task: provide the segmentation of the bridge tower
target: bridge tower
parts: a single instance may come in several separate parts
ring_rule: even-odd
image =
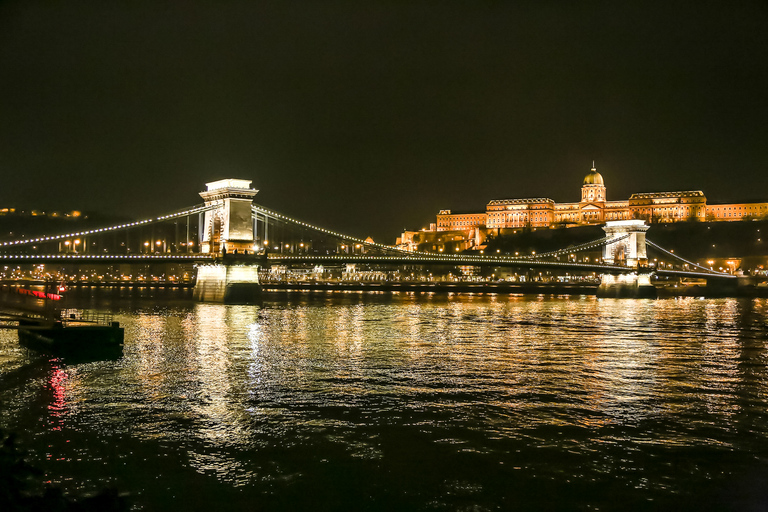
[[[612,265],[621,265],[636,269],[647,261],[646,244],[646,232],[649,227],[644,220],[627,220],[623,221],[608,221],[603,228],[610,240],[603,248],[603,262]],[[650,273],[631,272],[633,273],[619,275],[603,274],[597,293],[599,297],[656,297],[656,291],[650,281]]]
[[[208,189],[200,194],[207,206],[216,206],[216,208],[205,212],[201,228],[201,252],[223,255],[212,263],[198,264],[196,280],[193,293],[197,300],[209,302],[242,303],[251,303],[258,302],[261,291],[258,274],[259,262],[254,253],[254,236],[252,206],[253,198],[259,191],[251,188],[251,180],[225,179],[205,184]]]
[[[607,264],[617,264],[637,268],[639,264],[643,264],[647,261],[646,244],[646,231],[650,228],[644,220],[626,220],[622,221],[608,221],[603,228],[607,236],[616,241],[607,243],[603,250],[603,262]]]
[[[205,184],[208,189],[200,194],[207,206],[216,205],[216,209],[206,211],[201,226],[201,253],[236,253],[245,254],[253,252],[254,239],[253,222],[251,207],[258,190],[251,188],[251,181],[236,179],[225,179]]]

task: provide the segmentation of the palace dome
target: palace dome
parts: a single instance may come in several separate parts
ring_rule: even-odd
[[[585,176],[583,184],[586,185],[603,185],[604,187],[604,182],[603,178],[600,173],[599,174],[593,166],[590,172]]]

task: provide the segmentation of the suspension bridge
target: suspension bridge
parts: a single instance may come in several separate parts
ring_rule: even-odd
[[[215,301],[246,300],[259,292],[260,274],[264,269],[335,266],[377,268],[397,266],[407,268],[432,266],[470,268],[497,267],[565,272],[589,272],[601,277],[603,290],[634,289],[650,286],[651,275],[701,278],[709,280],[733,280],[735,276],[712,270],[685,259],[655,244],[645,236],[649,226],[642,220],[608,222],[604,227],[605,237],[585,243],[531,256],[487,255],[469,251],[450,254],[422,251],[412,251],[348,235],[297,219],[255,203],[254,199],[258,192],[248,180],[226,179],[206,184],[206,190],[200,193],[204,203],[155,217],[75,232],[26,237],[0,242],[0,264],[83,264],[194,263],[196,267],[195,295],[198,299]],[[665,255],[673,263],[664,270],[647,266],[649,248]],[[596,261],[571,261],[576,253],[601,251],[602,257]]]

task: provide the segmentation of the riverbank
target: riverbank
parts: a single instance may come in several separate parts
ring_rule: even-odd
[[[324,283],[319,282],[294,282],[290,283],[262,283],[263,289],[268,292],[330,291],[365,291],[388,292],[424,292],[447,293],[495,293],[528,294],[581,295],[595,295],[598,287],[598,283],[528,283],[494,282],[391,282],[384,283],[366,282]]]
[[[348,292],[371,293],[427,293],[450,294],[455,293],[472,294],[562,295],[569,296],[597,295],[598,283],[526,283],[500,282],[444,282],[440,281],[426,282],[410,281],[400,282],[324,282],[299,281],[295,282],[263,283],[263,294],[273,298],[300,293],[344,293]],[[144,298],[156,299],[164,297],[174,300],[193,300],[192,292],[195,285],[188,283],[155,283],[79,283],[69,286],[63,297],[114,297],[138,299]],[[18,287],[21,283],[0,283],[0,289],[10,292],[12,288]]]
[[[530,283],[508,282],[447,282],[439,281],[427,282],[409,281],[387,282],[325,282],[297,281],[296,282],[262,283],[264,293],[276,296],[283,294],[314,292],[368,292],[461,293],[479,294],[485,293],[539,295],[596,295],[599,287],[599,283],[554,283],[534,282]],[[190,298],[194,283],[165,283],[159,282],[143,283],[108,283],[69,283],[66,294],[80,295],[89,291],[111,292],[120,296],[131,295],[157,297],[156,293],[167,291],[179,290],[185,298]],[[657,298],[686,297],[723,298],[729,297],[740,298],[768,298],[768,286],[725,287],[692,285],[690,286],[656,283],[655,288]],[[0,289],[7,291],[21,285],[20,281],[0,282]],[[45,283],[23,283],[28,286],[41,286]],[[178,298],[176,293],[171,297]]]

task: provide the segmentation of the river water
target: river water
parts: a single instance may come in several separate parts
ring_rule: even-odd
[[[135,509],[162,510],[764,510],[768,507],[768,300],[702,299],[634,300],[526,296],[329,293],[265,302],[259,306],[206,304],[170,299],[83,299],[81,305],[97,311],[113,311],[125,329],[125,355],[117,361],[78,362],[40,357],[19,347],[14,331],[0,331],[0,428],[17,432],[33,463],[45,471],[45,479],[76,496],[110,486],[128,494]]]

